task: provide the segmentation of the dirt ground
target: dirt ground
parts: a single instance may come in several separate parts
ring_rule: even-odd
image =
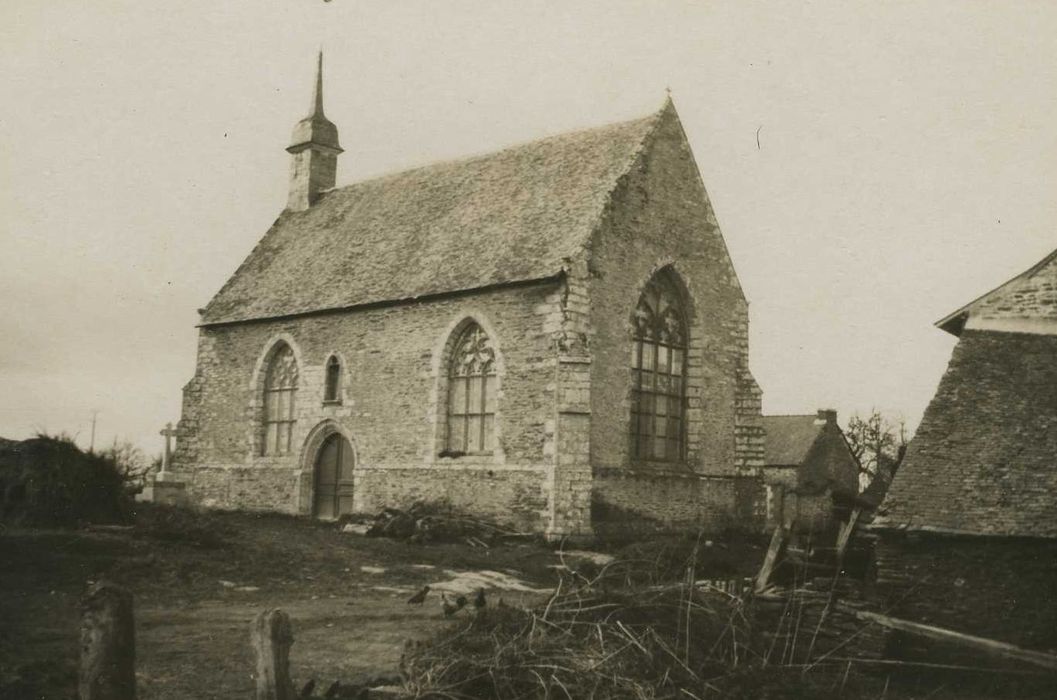
[[[253,680],[248,632],[251,619],[264,608],[279,607],[292,617],[295,638],[291,661],[292,672],[299,683],[315,677],[317,683],[354,682],[395,673],[406,639],[424,639],[445,625],[457,625],[469,610],[445,619],[436,591],[420,606],[407,605],[406,599],[425,584],[455,592],[485,586],[492,602],[526,603],[540,597],[554,581],[555,552],[537,543],[501,544],[486,549],[454,544],[417,545],[341,532],[333,525],[279,515],[202,514],[217,540],[204,546],[190,542],[161,540],[138,531],[52,531],[7,529],[0,537],[0,698],[69,698],[75,695],[79,598],[88,583],[104,576],[131,589],[135,598],[139,688],[141,700],[252,697]],[[483,570],[485,579],[471,576]]]
[[[284,516],[231,513],[183,514],[170,524],[146,507],[132,529],[39,530],[0,528],[0,700],[70,699],[76,697],[79,600],[89,582],[105,577],[129,588],[135,598],[139,697],[143,700],[226,699],[252,697],[254,686],[248,624],[259,611],[277,606],[290,614],[293,624],[292,674],[299,685],[313,678],[322,689],[335,680],[356,684],[395,676],[406,640],[425,639],[448,626],[468,624],[469,609],[445,619],[437,591],[468,592],[484,585],[490,602],[524,605],[543,600],[556,580],[557,553],[538,542],[495,544],[488,549],[461,544],[417,544],[339,532],[337,525]],[[861,696],[891,699],[963,700],[999,697],[1050,698],[1049,690],[998,688],[1005,678],[967,685],[957,679],[915,676],[898,683],[882,674],[867,680],[878,692]],[[763,557],[762,547],[743,542],[713,550],[706,569],[715,569],[717,576],[750,575]],[[434,588],[422,606],[408,606],[406,599],[427,584]],[[658,550],[649,542],[631,546],[647,553]],[[592,564],[573,558],[565,563],[586,569]]]

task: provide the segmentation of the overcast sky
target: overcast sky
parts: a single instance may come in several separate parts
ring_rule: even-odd
[[[0,17],[0,436],[19,439],[40,430],[69,432],[86,446],[93,409],[99,412],[97,445],[125,437],[156,453],[162,424],[179,419],[181,388],[194,372],[197,315],[286,204],[289,131],[307,111],[316,49],[325,48],[326,112],[340,129],[339,185],[435,160],[479,153],[553,133],[641,116],[658,109],[669,86],[751,305],[751,363],[769,413],[795,413],[835,406],[843,416],[877,407],[917,422],[945,368],[954,340],[931,323],[1034,263],[1057,246],[1057,2],[790,3],[710,2],[367,2],[363,0],[2,1]]]

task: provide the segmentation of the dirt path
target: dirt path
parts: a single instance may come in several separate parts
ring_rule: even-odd
[[[353,595],[318,598],[212,601],[181,608],[149,607],[137,611],[139,663],[138,674],[142,700],[173,700],[190,697],[211,698],[251,697],[253,684],[250,672],[254,664],[248,642],[249,621],[266,607],[279,607],[292,618],[295,640],[291,654],[291,672],[300,685],[311,678],[324,685],[336,680],[359,683],[366,678],[395,674],[406,640],[424,640],[445,627],[464,624],[472,613],[467,609],[450,618],[444,618],[437,595],[430,595],[422,606],[407,605],[406,600],[415,590],[394,585],[393,590],[377,590],[363,585]],[[528,603],[542,595],[503,591],[503,600],[516,604]],[[211,682],[203,687],[203,675],[209,675]]]
[[[482,549],[461,545],[419,546],[336,533],[335,528],[296,519],[235,514],[207,514],[226,533],[223,546],[211,549],[142,537],[142,533],[95,533],[83,531],[6,531],[0,539],[0,698],[71,697],[76,683],[78,600],[87,582],[103,576],[129,588],[135,597],[140,700],[172,700],[251,697],[253,661],[249,644],[249,623],[262,609],[279,607],[291,616],[295,640],[291,656],[291,673],[300,684],[313,677],[319,684],[395,674],[407,639],[424,639],[449,625],[466,624],[469,608],[448,619],[441,610],[441,590],[451,597],[485,588],[493,606],[501,596],[508,604],[527,604],[541,598],[553,580],[554,552],[539,545],[514,544]],[[427,584],[434,588],[422,606],[407,605],[407,598]]]

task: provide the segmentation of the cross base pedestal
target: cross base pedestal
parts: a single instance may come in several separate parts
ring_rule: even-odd
[[[186,490],[186,484],[180,476],[171,472],[159,472],[154,477],[151,483],[144,487],[143,491],[136,497],[136,501],[158,503],[169,505],[185,505],[189,502]]]

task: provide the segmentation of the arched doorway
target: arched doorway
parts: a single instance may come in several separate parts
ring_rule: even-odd
[[[335,432],[326,438],[318,451],[314,467],[313,516],[322,519],[331,519],[352,512],[353,502],[353,471],[355,458],[351,445],[343,435]]]

